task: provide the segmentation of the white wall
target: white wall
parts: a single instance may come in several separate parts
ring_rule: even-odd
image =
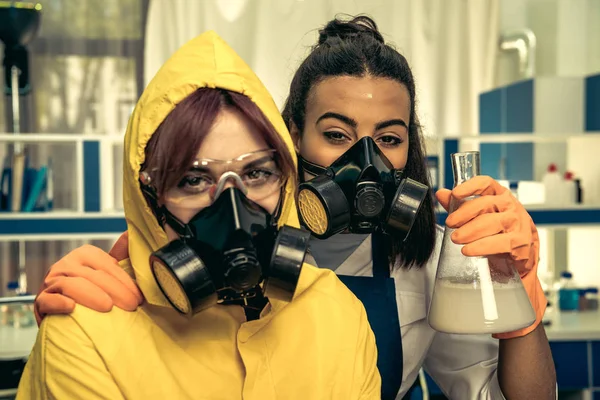
[[[146,80],[150,79],[173,51],[192,37],[208,29],[213,29],[229,43],[260,77],[280,108],[286,97],[293,72],[317,39],[318,31],[325,23],[338,14],[367,14],[375,19],[385,39],[405,55],[412,67],[417,84],[417,108],[426,136],[438,136],[448,134],[476,134],[478,123],[478,96],[481,91],[492,89],[494,81],[494,63],[498,46],[497,30],[499,0],[288,0],[151,0],[146,34],[145,68]]]
[[[536,76],[584,76],[600,72],[600,1],[596,0],[501,0],[500,5],[500,31],[505,32],[525,28],[533,29],[537,38]],[[516,55],[500,54],[498,61],[498,67],[496,76],[497,84],[502,85],[518,80]]]
[[[503,0],[500,4],[500,33],[525,28],[533,30],[537,37],[536,76],[549,78],[539,80],[541,86],[546,82],[549,90],[556,92],[556,84],[565,87],[558,92],[568,93],[573,90],[583,94],[583,88],[576,87],[578,83],[567,77],[582,77],[600,72],[600,0]],[[567,269],[572,271],[577,282],[584,286],[592,285],[600,286],[600,227],[570,228],[565,235],[545,229],[540,232],[542,264],[539,269],[541,273],[548,268],[558,272]],[[570,169],[582,178],[584,189],[584,201],[588,204],[600,204],[600,164],[596,155],[600,138],[570,139],[568,146],[556,146],[554,155],[546,153],[542,155],[539,150],[552,150],[552,145],[539,146],[536,150],[536,179],[540,178],[545,165],[552,159],[559,162],[562,170]],[[545,109],[544,113],[536,116],[535,135],[581,133],[583,121],[582,100],[562,102],[543,96],[544,87],[536,88],[536,93],[541,99],[536,104],[536,109]],[[495,82],[500,86],[519,80],[516,55],[499,54]],[[561,103],[560,109],[551,106]],[[551,79],[551,77],[563,77],[566,79]],[[581,121],[573,121],[574,116]]]

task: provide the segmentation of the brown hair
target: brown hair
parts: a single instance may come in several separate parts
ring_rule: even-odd
[[[288,148],[273,126],[257,105],[244,95],[222,89],[200,88],[183,100],[172,110],[161,124],[148,142],[145,150],[146,158],[142,170],[152,171],[152,184],[159,198],[168,190],[176,186],[180,179],[189,169],[196,157],[203,140],[212,127],[220,112],[227,107],[240,112],[249,123],[254,125],[262,134],[264,139],[270,147],[276,150],[275,162],[287,179],[296,179],[297,172]]]

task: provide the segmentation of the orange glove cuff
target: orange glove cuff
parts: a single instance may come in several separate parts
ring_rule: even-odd
[[[493,334],[492,336],[497,339],[509,339],[524,336],[536,329],[541,322],[545,312],[547,304],[547,300],[544,293],[537,275],[537,267],[521,278],[522,282],[527,293],[536,315],[536,319],[534,323],[528,327],[524,328],[520,330],[506,333]]]

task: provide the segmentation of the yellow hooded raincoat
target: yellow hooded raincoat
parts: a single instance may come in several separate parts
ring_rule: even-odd
[[[134,313],[114,308],[110,313],[99,313],[78,305],[71,315],[52,315],[44,319],[20,384],[17,399],[141,399],[248,399],[257,400],[280,399],[375,399],[380,397],[380,377],[377,369],[375,340],[362,305],[331,271],[304,265],[294,300],[290,303],[272,301],[259,320],[247,322],[242,308],[237,306],[216,306],[188,320],[171,308],[154,281],[148,262],[150,253],[168,243],[166,237],[143,198],[138,181],[146,143],[175,105],[200,87],[222,88],[244,94],[257,104],[281,135],[295,159],[292,142],[275,104],[264,86],[250,69],[224,41],[213,32],[207,32],[187,43],[168,60],[145,90],[130,120],[125,139],[124,190],[125,213],[128,225],[130,259],[122,266],[130,270],[144,294],[147,302]],[[293,195],[296,183],[290,179],[285,188],[281,223],[299,226]]]

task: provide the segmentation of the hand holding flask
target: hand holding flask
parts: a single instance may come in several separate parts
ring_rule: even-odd
[[[498,185],[492,178],[479,176],[480,164],[479,152],[453,153],[454,191],[438,191],[438,197],[449,212],[441,249],[432,302],[429,312],[429,324],[440,332],[471,334],[512,332],[530,326],[537,318],[522,282],[516,264],[526,273],[530,257],[521,257],[524,250],[529,252],[532,240],[521,233],[520,225],[521,219],[514,204],[520,206],[508,190],[497,195],[494,183]],[[527,225],[530,238],[532,229]]]

